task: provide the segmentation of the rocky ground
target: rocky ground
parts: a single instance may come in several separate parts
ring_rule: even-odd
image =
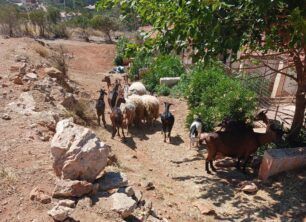
[[[54,173],[50,151],[51,139],[55,133],[56,122],[67,117],[75,117],[78,124],[87,125],[104,142],[111,147],[112,151],[117,157],[118,163],[106,168],[108,172],[121,172],[128,178],[123,187],[129,186],[137,194],[127,195],[132,191],[115,188],[106,194],[99,190],[100,196],[92,192],[78,203],[73,214],[78,221],[122,221],[121,217],[115,212],[106,212],[103,206],[115,205],[116,200],[123,200],[130,195],[133,200],[139,204],[127,221],[137,221],[141,220],[154,221],[213,221],[217,220],[234,221],[302,221],[306,216],[306,173],[305,169],[276,176],[267,182],[256,180],[256,172],[245,175],[230,167],[231,161],[219,161],[218,173],[208,176],[204,170],[205,147],[189,149],[188,133],[184,127],[184,122],[187,111],[186,101],[165,97],[159,98],[160,102],[171,101],[174,105],[171,110],[176,118],[173,133],[173,144],[163,144],[159,121],[152,127],[133,128],[125,144],[117,137],[112,141],[110,133],[110,121],[107,114],[106,120],[108,124],[106,129],[97,126],[93,109],[100,88],[105,86],[100,80],[112,68],[115,49],[114,45],[109,45],[60,40],[47,42],[45,46],[33,40],[25,38],[15,39],[0,39],[0,144],[0,221],[53,221],[47,212],[57,205],[73,205],[73,203],[59,203],[55,198],[51,202],[47,199],[52,195],[57,179]],[[52,66],[51,55],[60,44],[67,50],[66,55],[69,59],[69,81],[65,79],[69,86],[63,85],[55,71],[48,75],[45,68]],[[250,194],[241,190],[243,181],[252,181],[256,186],[256,190]],[[82,119],[75,115],[76,111],[82,112],[86,118]],[[34,196],[31,201],[30,193],[35,187]],[[101,220],[94,218],[96,214],[101,215]],[[141,202],[136,198],[142,192]],[[118,74],[112,78],[121,78]],[[72,200],[80,200],[76,197]],[[112,197],[111,203],[108,197]]]

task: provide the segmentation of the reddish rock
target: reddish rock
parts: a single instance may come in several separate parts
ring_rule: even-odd
[[[86,181],[70,180],[58,180],[56,184],[56,186],[53,192],[53,197],[59,198],[62,197],[80,197],[84,196],[84,195],[92,192],[93,188],[93,184]]]
[[[31,191],[30,195],[30,199],[33,200],[40,202],[44,204],[52,203],[51,202],[51,197],[48,195],[42,190],[37,187],[36,187]]]
[[[259,173],[258,175],[260,179],[265,180],[269,178],[271,176],[279,173],[282,172],[299,168],[306,166],[306,147],[300,147],[300,148],[278,149],[272,149],[265,151],[265,153],[262,162],[260,166]]]
[[[18,76],[17,76],[13,79],[13,83],[19,85],[23,85],[22,79]]]
[[[198,201],[193,204],[193,205],[199,209],[201,213],[201,214],[206,215],[210,215],[215,214],[215,210],[212,208],[213,207],[201,201]]]

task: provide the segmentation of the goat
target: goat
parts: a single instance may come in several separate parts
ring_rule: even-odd
[[[98,119],[98,124],[100,127],[100,116],[102,116],[102,120],[104,127],[106,127],[105,114],[105,108],[104,95],[108,95],[107,94],[103,89],[100,89],[100,95],[98,99],[96,104],[96,108]]]
[[[105,76],[103,80],[102,81],[102,82],[106,82],[108,89],[109,90],[111,86],[111,80],[109,76]]]
[[[202,125],[203,125],[201,120],[196,114],[194,117],[194,121],[192,123],[190,127],[190,131],[189,135],[190,139],[190,148],[194,146],[194,142],[198,148],[200,140],[200,135],[202,131]]]
[[[120,134],[120,128],[121,128],[123,136],[124,141],[125,140],[125,136],[123,128],[123,118],[124,120],[123,114],[120,108],[121,103],[125,103],[125,99],[120,95],[119,95],[116,100],[116,102],[113,108],[112,109],[112,113],[111,111],[110,117],[112,125],[113,130],[112,133],[112,139],[113,139],[117,131],[119,137],[121,137]]]
[[[164,142],[166,142],[166,137],[170,138],[169,139],[169,143],[171,143],[171,131],[173,127],[175,119],[171,112],[169,111],[169,107],[173,104],[166,102],[164,102],[164,106],[165,108],[164,113],[163,113],[160,115],[162,124],[162,128],[164,135]],[[165,134],[169,133],[168,134],[168,135]]]
[[[113,109],[115,107],[118,95],[118,92],[120,85],[119,83],[116,83],[113,89],[109,92],[108,97],[108,103],[111,109]]]
[[[240,163],[241,159],[244,159],[243,172],[245,172],[246,166],[251,154],[255,153],[259,147],[265,144],[272,142],[277,142],[282,139],[283,132],[281,129],[277,129],[273,124],[271,125],[269,124],[266,129],[266,133],[257,133],[252,130],[248,130],[244,131],[237,130],[221,132],[219,131],[212,133],[207,133],[204,139],[206,141],[208,154],[207,154],[205,166],[206,171],[210,174],[209,165],[210,163],[210,168],[215,171],[213,164],[213,160],[215,159],[217,153],[220,153],[224,156],[228,156],[238,158],[236,168],[240,170]]]
[[[123,124],[127,129],[127,134],[129,134],[129,126],[131,126],[134,120],[135,116],[135,112],[136,108],[134,104],[127,99],[126,102],[126,103],[121,104],[120,108],[123,114]]]

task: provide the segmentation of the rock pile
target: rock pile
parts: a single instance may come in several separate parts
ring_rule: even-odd
[[[141,214],[145,218],[151,217],[156,221],[162,221],[157,218],[149,215],[152,213],[152,203],[147,203],[143,200],[141,191],[129,186],[129,182],[127,177],[124,173],[110,171],[105,168],[107,164],[110,147],[100,141],[93,131],[84,127],[75,124],[72,119],[65,119],[57,123],[56,132],[51,143],[51,152],[53,160],[53,167],[58,180],[53,192],[53,199],[54,207],[47,212],[55,221],[118,221],[122,222],[122,220],[132,215],[136,210],[146,212]]]

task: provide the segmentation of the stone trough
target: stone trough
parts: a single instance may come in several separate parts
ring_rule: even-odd
[[[270,176],[275,175],[279,173],[287,171],[304,167],[306,167],[306,147],[299,147],[299,148],[277,149],[272,149],[265,151],[261,165],[259,171],[259,178],[263,180],[267,180]]]
[[[169,87],[171,87],[175,85],[180,81],[180,77],[162,77],[164,78],[160,78],[160,85],[165,85]]]

